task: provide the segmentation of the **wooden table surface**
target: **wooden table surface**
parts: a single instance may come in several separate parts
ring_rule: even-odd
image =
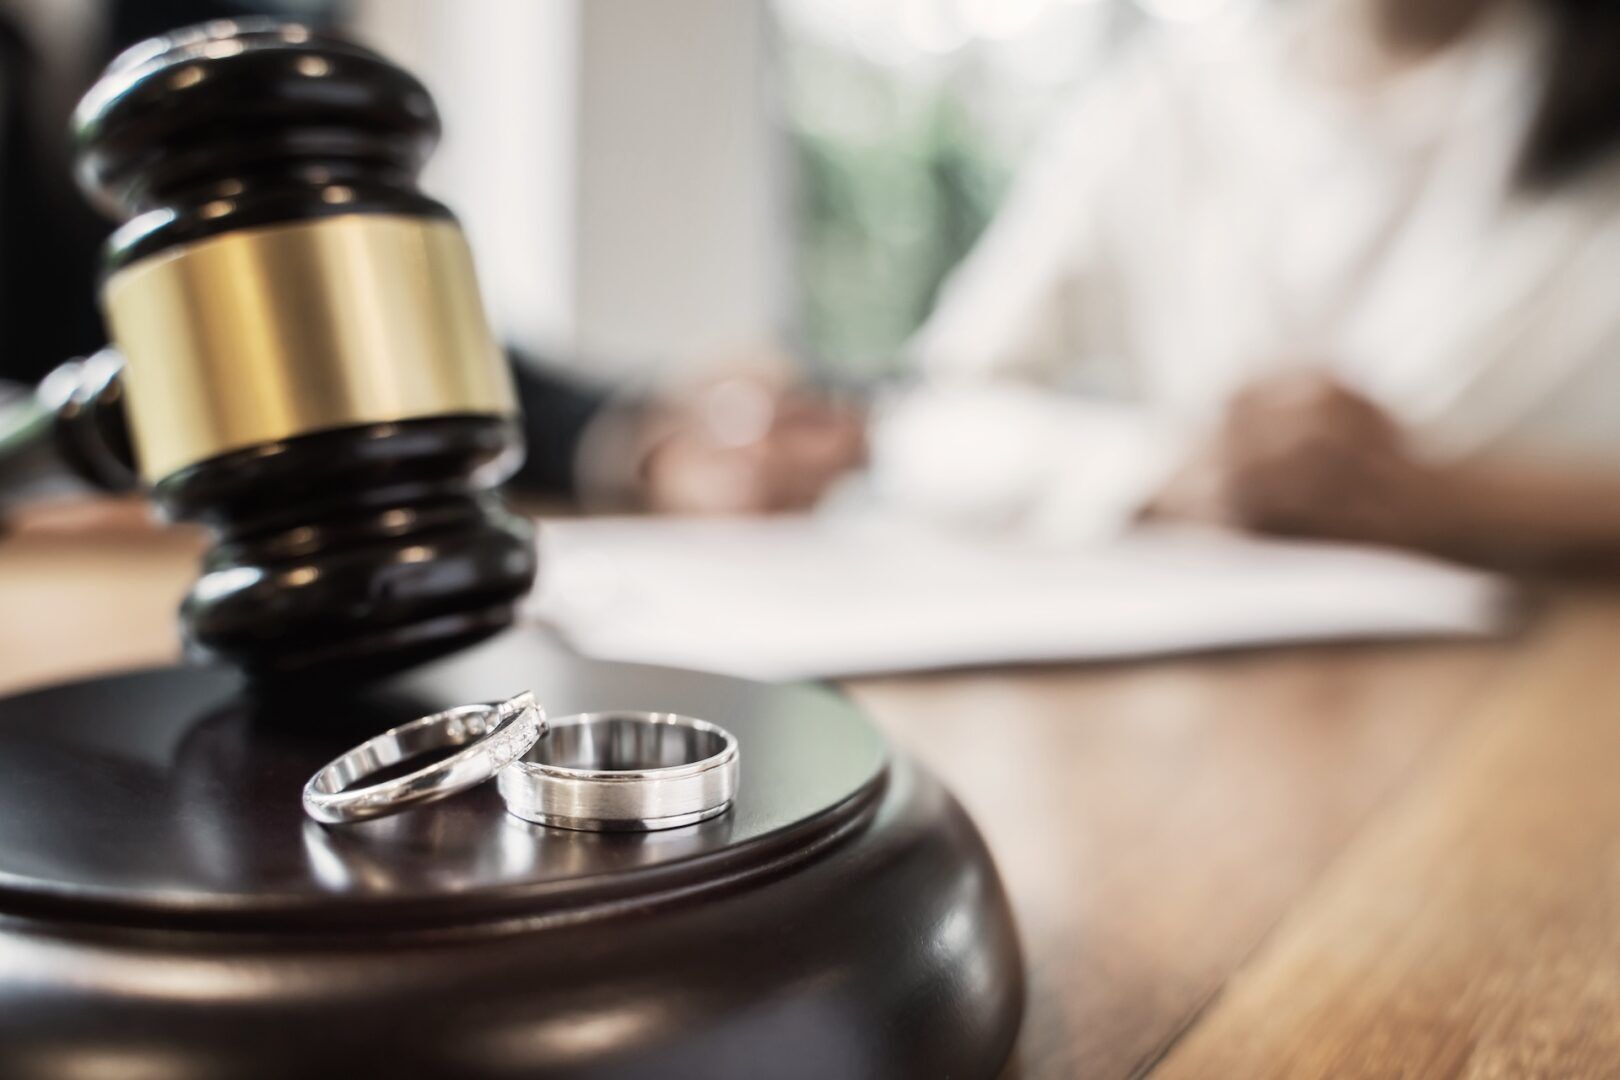
[[[1001,670],[861,681],[851,687],[892,736],[946,778],[986,834],[1015,905],[1029,965],[1029,1010],[1009,1077],[1620,1077],[1620,591],[1585,586],[1552,593],[1518,636],[1503,642],[1291,648],[1145,663]],[[192,575],[198,540],[125,523],[91,533],[37,525],[0,540],[0,692],[168,659],[176,653],[172,607]]]

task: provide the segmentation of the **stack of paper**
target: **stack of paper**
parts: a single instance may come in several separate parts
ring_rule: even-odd
[[[886,520],[808,517],[749,520],[598,519],[552,523],[542,530],[542,582],[531,609],[586,655],[711,670],[764,679],[823,677],[1013,662],[1122,658],[1233,646],[1340,639],[1483,634],[1498,630],[1505,616],[1507,587],[1495,577],[1422,557],[1366,547],[1253,539],[1200,530],[1138,530],[1102,545],[1055,548],[1019,540],[947,536],[916,525]]]

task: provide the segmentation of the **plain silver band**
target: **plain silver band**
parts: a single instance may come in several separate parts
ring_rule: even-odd
[[[549,827],[594,831],[648,831],[692,824],[723,814],[734,798],[739,778],[737,739],[718,725],[679,714],[626,711],[575,714],[552,721],[548,736],[526,757],[501,770],[496,780],[509,814]]]
[[[484,782],[529,750],[547,731],[546,719],[531,693],[526,692],[503,702],[458,706],[390,729],[333,760],[312,776],[303,789],[303,807],[309,816],[324,824],[349,823],[389,815],[460,792]],[[374,785],[353,787],[356,782],[416,755],[447,747],[463,747],[459,751],[414,772]]]

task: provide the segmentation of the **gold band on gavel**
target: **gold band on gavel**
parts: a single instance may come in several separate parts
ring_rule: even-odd
[[[109,277],[102,296],[113,339],[126,358],[126,398],[141,475],[150,483],[190,464],[230,451],[333,428],[447,414],[511,415],[517,411],[510,373],[488,326],[465,237],[452,220],[357,214],[230,232],[136,262]]]

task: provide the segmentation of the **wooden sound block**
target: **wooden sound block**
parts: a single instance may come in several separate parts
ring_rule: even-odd
[[[694,672],[583,661],[550,648],[538,634],[520,630],[352,698],[255,698],[232,673],[198,668],[162,669],[58,686],[0,701],[0,1077],[73,1076],[114,1064],[174,1077],[438,1075],[456,1077],[992,1077],[1008,1055],[1021,1013],[1022,969],[1007,903],[983,842],[954,799],[915,764],[889,750],[872,724],[846,699],[819,685],[772,686]],[[643,835],[550,831],[506,815],[492,783],[433,806],[356,826],[321,828],[301,815],[301,784],[324,761],[380,729],[453,704],[505,697],[532,688],[552,715],[596,709],[667,709],[717,721],[739,737],[742,779],[732,811],[701,825]]]

